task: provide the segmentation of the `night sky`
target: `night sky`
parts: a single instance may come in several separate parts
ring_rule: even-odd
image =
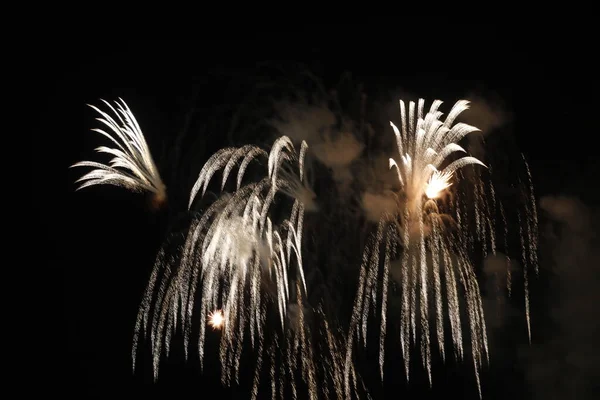
[[[185,213],[187,194],[203,163],[215,151],[227,144],[227,117],[249,94],[263,63],[282,66],[293,74],[293,65],[302,64],[319,76],[327,87],[332,89],[345,71],[351,73],[352,81],[363,85],[370,98],[389,98],[393,105],[398,93],[450,102],[475,94],[503,115],[502,126],[486,137],[487,143],[498,143],[524,154],[531,167],[538,202],[546,196],[567,196],[595,216],[598,164],[594,145],[597,133],[595,92],[599,86],[589,57],[592,41],[585,31],[564,33],[548,22],[537,27],[442,21],[421,28],[416,24],[394,24],[388,19],[372,18],[360,24],[322,24],[303,28],[249,29],[235,36],[189,41],[159,41],[89,42],[83,47],[76,41],[46,41],[37,55],[51,65],[44,83],[43,122],[34,142],[34,168],[42,177],[36,191],[45,195],[36,208],[46,234],[44,253],[53,255],[52,278],[60,278],[62,297],[51,325],[57,344],[52,385],[62,394],[85,398],[126,395],[137,397],[175,398],[190,395],[212,398],[208,391],[230,398],[248,398],[247,389],[220,389],[218,370],[199,372],[197,357],[184,362],[180,342],[174,343],[174,354],[163,365],[157,384],[152,383],[151,360],[142,355],[136,375],[131,372],[130,348],[137,309],[159,246]],[[566,356],[582,352],[574,343],[586,341],[597,326],[589,311],[569,324],[552,313],[561,302],[561,259],[556,252],[562,238],[571,235],[541,209],[539,228],[553,239],[541,239],[541,249],[555,248],[542,259],[540,279],[532,284],[533,343],[530,349],[523,325],[511,320],[491,329],[491,364],[482,371],[483,399],[588,398],[597,368]],[[111,186],[93,187],[77,192],[74,182],[85,170],[67,168],[77,161],[100,159],[92,150],[107,141],[89,130],[97,126],[94,113],[86,104],[99,104],[99,99],[114,100],[121,97],[128,103],[140,123],[169,192],[169,207],[156,213],[148,209],[148,197]],[[374,398],[444,398],[454,395],[467,399],[478,398],[470,367],[454,363],[435,365],[433,388],[419,375],[407,386],[399,362],[388,369],[383,387],[374,374],[365,374]],[[597,265],[583,254],[577,263],[585,272],[574,274],[568,293],[576,292],[580,280],[597,281]],[[171,150],[177,134],[186,128],[189,136],[201,131],[197,138],[185,143],[180,162]],[[537,363],[563,365],[542,373],[534,367]],[[567,339],[566,330],[577,330],[573,324],[589,333]],[[554,382],[556,389],[542,396],[543,382]],[[583,352],[591,360],[597,360],[597,345]],[[235,140],[253,143],[254,137],[239,137]],[[541,352],[547,354],[544,360],[532,356]],[[558,352],[545,351],[548,342]],[[592,230],[585,240],[596,240]]]

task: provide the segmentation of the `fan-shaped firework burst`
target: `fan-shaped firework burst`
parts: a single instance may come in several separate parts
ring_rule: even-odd
[[[465,233],[467,224],[472,218],[467,213],[469,208],[474,209],[477,231],[476,240],[489,243],[495,253],[495,236],[492,218],[494,213],[481,191],[481,182],[475,184],[476,199],[468,208],[460,198],[444,200],[442,195],[457,178],[457,170],[468,165],[485,166],[477,158],[459,155],[466,151],[456,143],[478,128],[462,123],[453,124],[458,115],[469,107],[467,101],[458,101],[444,120],[438,109],[443,102],[435,101],[428,112],[423,114],[424,102],[421,98],[415,110],[415,103],[410,101],[407,115],[404,102],[400,100],[401,130],[391,123],[396,139],[399,159],[390,159],[389,166],[396,171],[400,190],[396,194],[397,212],[381,217],[377,231],[365,249],[351,324],[347,352],[347,363],[351,365],[354,340],[362,340],[366,347],[369,315],[380,297],[381,316],[379,362],[382,379],[385,351],[384,347],[387,320],[388,282],[391,269],[398,268],[401,282],[402,303],[400,327],[401,344],[406,374],[408,378],[411,345],[419,344],[422,361],[431,382],[431,331],[435,332],[441,357],[445,358],[445,324],[449,323],[451,341],[458,359],[463,357],[463,343],[467,335],[463,334],[461,316],[467,315],[471,350],[479,388],[479,369],[487,355],[487,338],[481,297],[479,287],[469,255],[472,234]]]
[[[96,162],[86,161],[76,163],[71,167],[90,167],[95,168],[80,178],[77,182],[82,182],[78,189],[94,185],[110,184],[126,188],[136,192],[146,191],[153,194],[153,201],[155,205],[159,206],[166,201],[166,188],[161,179],[139,124],[127,105],[123,100],[119,98],[120,102],[115,102],[116,109],[107,102],[102,100],[105,104],[115,115],[117,120],[94,106],[89,105],[102,116],[96,119],[107,126],[113,134],[97,128],[92,130],[103,135],[112,141],[118,148],[112,148],[101,146],[96,148],[96,152],[109,154],[115,156],[108,165]]]
[[[258,352],[253,395],[257,395],[262,364],[270,365],[273,391],[284,397],[284,382],[289,382],[291,393],[295,398],[297,366],[308,387],[310,398],[317,398],[317,370],[323,370],[322,375],[330,378],[340,397],[343,371],[338,342],[326,323],[318,325],[326,332],[329,354],[321,354],[326,363],[315,361],[310,325],[305,322],[304,302],[306,287],[302,259],[302,229],[306,204],[313,201],[314,195],[303,181],[303,166],[307,145],[303,142],[297,154],[289,137],[283,136],[275,141],[269,154],[255,145],[222,149],[212,156],[204,166],[191,192],[189,207],[193,205],[198,193],[204,195],[214,174],[222,170],[221,191],[226,186],[230,174],[239,163],[235,191],[231,194],[223,194],[192,223],[177,266],[158,258],[138,315],[133,353],[134,362],[139,333],[150,324],[150,335],[156,376],[163,347],[168,351],[171,337],[179,320],[183,329],[186,354],[190,337],[196,289],[200,291],[200,322],[218,315],[218,324],[211,320],[211,325],[221,328],[220,358],[223,384],[230,385],[233,379],[239,381],[239,368],[246,335],[249,331],[251,345]],[[242,184],[250,162],[267,158],[268,175],[257,182]],[[283,193],[292,200],[291,210],[280,224],[273,222],[271,209],[278,195]],[[277,308],[280,329],[273,330],[267,323],[271,299]],[[201,322],[198,341],[200,360],[204,359],[206,324]],[[279,349],[285,349],[285,354],[277,356]],[[275,376],[277,364],[279,377],[279,384]],[[291,307],[294,315],[287,314]]]

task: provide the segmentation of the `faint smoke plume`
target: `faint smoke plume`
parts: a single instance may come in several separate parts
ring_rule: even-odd
[[[342,193],[347,193],[349,186],[353,179],[353,175],[349,167],[353,161],[357,159],[362,152],[364,145],[357,140],[350,131],[346,130],[334,134],[330,131],[324,133],[323,140],[318,142],[312,147],[316,158],[331,169],[334,181],[338,184],[339,188]]]
[[[277,118],[267,121],[282,135],[287,135],[295,142],[306,140],[311,147],[322,140],[323,133],[332,129],[336,122],[336,117],[334,113],[325,106],[310,105],[300,101],[294,102],[283,101],[276,104]]]
[[[362,196],[362,200],[361,204],[368,220],[372,222],[378,222],[384,213],[395,214],[397,211],[398,204],[394,197],[390,195],[380,194],[365,192]]]
[[[465,120],[472,125],[477,127],[486,135],[509,122],[513,118],[501,102],[493,96],[484,96],[473,93],[465,97],[471,102],[470,109],[465,111],[462,115]]]
[[[499,328],[503,328],[509,317],[521,314],[509,304],[507,295],[508,277],[508,268],[512,274],[520,273],[520,263],[513,259],[509,260],[505,254],[499,252],[494,255],[490,255],[484,260],[483,269],[483,273],[485,277],[485,295],[483,299],[487,327],[490,329],[490,338],[492,346],[496,344],[492,339],[499,332],[494,331]],[[502,330],[498,334],[503,335]]]
[[[595,232],[597,213],[576,199],[562,196],[541,198],[540,206],[549,218],[543,233],[547,251],[552,255],[546,259],[553,266],[551,271],[547,265],[542,265],[541,273],[551,276],[551,290],[543,302],[547,304],[549,322],[541,342],[532,344],[528,357],[530,364],[528,375],[536,399],[597,399],[600,387],[600,347],[598,343],[600,336],[600,318],[598,312],[600,301],[600,243]]]
[[[282,135],[286,135],[296,142],[304,140],[308,143],[311,154],[320,162],[331,170],[333,178],[341,193],[346,193],[353,179],[353,175],[350,169],[351,164],[361,155],[364,145],[357,140],[355,133],[355,128],[351,121],[339,121],[335,114],[327,107],[295,103],[282,102],[277,105],[278,118],[268,122]]]
[[[481,135],[467,135],[468,142],[466,150],[473,156],[481,160],[485,160],[484,142],[484,138],[493,133],[511,121],[512,117],[500,100],[493,96],[488,95],[484,96],[476,93],[470,93],[465,99],[471,101],[470,108],[460,115],[461,120],[480,129]]]

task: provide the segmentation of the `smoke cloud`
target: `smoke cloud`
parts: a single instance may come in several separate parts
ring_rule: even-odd
[[[277,107],[279,117],[268,122],[281,134],[289,136],[293,141],[298,142],[305,140],[309,146],[310,154],[326,167],[330,168],[334,182],[336,183],[341,194],[347,193],[353,178],[353,174],[350,169],[351,165],[362,153],[364,146],[356,137],[354,125],[348,120],[340,123],[335,114],[325,105],[311,105],[299,103],[291,103],[281,102]]]
[[[465,97],[471,102],[470,109],[465,111],[462,116],[468,123],[477,127],[481,130],[484,135],[488,135],[512,120],[512,115],[508,112],[503,104],[494,96],[471,93]]]
[[[367,220],[377,223],[385,213],[392,214],[396,213],[398,210],[398,204],[394,197],[390,195],[380,194],[365,192],[362,196],[362,200],[361,205],[366,214]]]
[[[600,336],[600,322],[597,307],[600,302],[600,243],[594,231],[599,214],[575,198],[560,196],[549,196],[541,199],[540,206],[549,219],[543,233],[550,256],[547,265],[543,265],[541,273],[550,274],[552,283],[548,300],[544,299],[545,303],[552,303],[548,310],[547,339],[540,343],[533,343],[527,357],[530,362],[528,377],[536,399],[596,399],[600,388],[600,348],[597,341]]]
[[[462,113],[460,117],[461,120],[480,129],[481,134],[473,134],[467,136],[467,145],[466,150],[473,156],[485,162],[485,138],[494,133],[500,128],[509,123],[513,119],[511,114],[497,97],[489,95],[484,95],[476,93],[472,93],[465,97],[470,103],[470,108]]]

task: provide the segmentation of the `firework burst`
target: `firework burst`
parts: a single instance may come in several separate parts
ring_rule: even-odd
[[[84,161],[76,163],[71,167],[90,167],[95,168],[76,181],[80,183],[78,190],[89,186],[107,184],[123,187],[136,192],[150,192],[153,196],[153,204],[160,207],[166,200],[166,188],[159,174],[141,129],[135,117],[125,102],[119,98],[114,107],[106,101],[102,100],[105,105],[115,114],[116,120],[107,113],[94,106],[89,106],[102,116],[96,119],[109,128],[112,133],[98,128],[92,130],[110,139],[118,147],[114,148],[103,146],[96,148],[96,152],[109,154],[115,156],[108,165],[91,161]]]
[[[302,142],[298,153],[289,137],[283,136],[275,141],[269,153],[256,146],[223,149],[214,154],[202,169],[190,195],[189,208],[193,208],[196,198],[205,194],[215,173],[222,171],[221,192],[227,186],[229,176],[237,165],[235,188],[231,194],[224,193],[192,222],[176,266],[166,261],[164,257],[158,258],[138,315],[133,352],[134,366],[139,335],[149,327],[156,378],[163,347],[168,354],[171,338],[179,322],[183,331],[186,355],[192,332],[192,320],[197,288],[200,296],[200,321],[207,321],[221,330],[220,357],[223,384],[239,383],[240,361],[247,335],[256,354],[256,363],[253,396],[257,397],[262,368],[271,368],[271,390],[283,398],[286,389],[296,398],[296,374],[300,375],[307,384],[310,398],[317,399],[319,391],[317,376],[327,364],[315,362],[310,323],[306,323],[306,297],[307,289],[302,258],[302,238],[305,204],[314,202],[314,193],[305,185],[303,173],[307,143]],[[327,325],[316,323],[321,333],[326,332],[330,357],[324,356],[335,368],[321,372],[321,376],[329,376],[333,385],[341,388],[343,373],[340,341]],[[252,161],[266,160],[267,175],[256,182],[244,183],[246,171]],[[286,216],[280,223],[273,222],[273,206],[281,196],[291,200],[291,209],[283,212]],[[205,357],[206,323],[199,326],[198,346],[201,362]],[[271,308],[276,308],[279,328],[274,330],[268,321]],[[339,397],[343,391],[335,390]]]
[[[469,255],[469,242],[461,232],[466,230],[463,225],[471,219],[466,206],[459,198],[445,201],[443,195],[459,177],[458,170],[469,165],[486,167],[478,158],[464,155],[465,150],[457,144],[463,137],[479,129],[464,123],[454,123],[459,114],[468,108],[468,101],[458,101],[446,117],[438,110],[442,102],[436,100],[424,115],[424,102],[421,98],[418,103],[409,102],[408,114],[404,102],[400,101],[401,129],[390,123],[396,138],[398,159],[389,159],[389,168],[395,170],[400,188],[396,195],[397,203],[396,212],[386,214],[380,219],[376,233],[371,238],[364,252],[347,347],[347,363],[351,364],[354,341],[361,339],[366,347],[368,319],[380,300],[381,321],[379,343],[379,363],[382,380],[385,352],[389,276],[391,271],[401,278],[401,309],[400,332],[405,371],[408,379],[411,346],[419,346],[422,362],[431,383],[432,334],[437,340],[437,346],[443,360],[446,356],[446,325],[449,325],[450,340],[456,356],[461,360],[464,355],[464,341],[470,339],[471,354],[479,387],[479,371],[484,360],[488,358],[487,338],[480,290]],[[494,228],[487,199],[481,194],[474,203],[478,240],[486,242],[495,253]],[[466,333],[461,329],[464,323],[469,327]],[[350,387],[346,375],[346,390]],[[478,182],[476,189],[482,188]]]

